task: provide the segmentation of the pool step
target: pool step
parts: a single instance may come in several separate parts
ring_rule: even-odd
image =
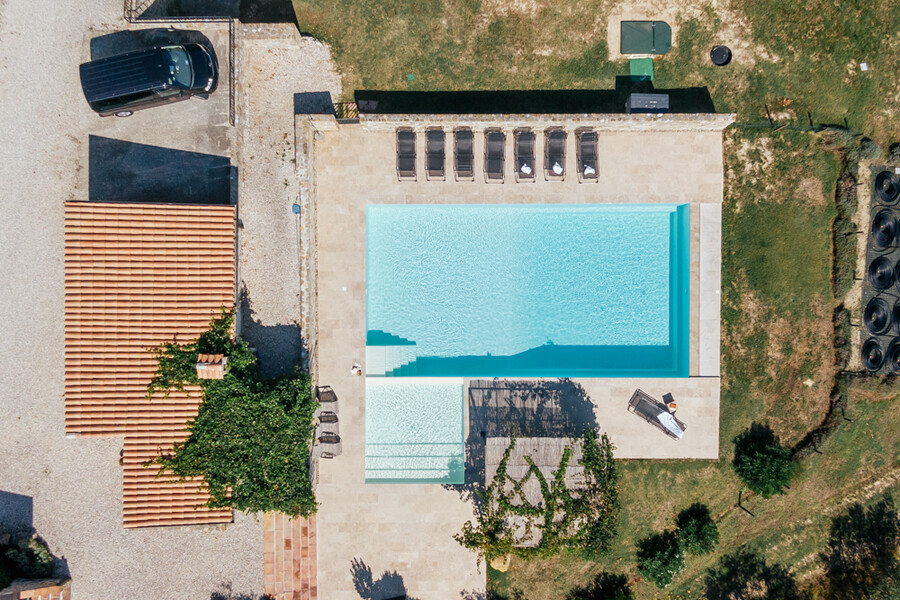
[[[416,374],[415,363],[417,356],[417,348],[415,342],[384,332],[371,332],[367,335],[366,358],[366,376],[408,376]]]
[[[415,455],[423,451],[422,447],[415,445],[399,445],[404,447],[393,446],[395,455],[373,455],[371,446],[367,446],[365,461],[365,480],[369,483],[406,481],[432,482],[462,483],[464,479],[464,455],[458,453],[438,455]],[[449,448],[442,449],[445,453]],[[458,451],[458,445],[454,449]]]

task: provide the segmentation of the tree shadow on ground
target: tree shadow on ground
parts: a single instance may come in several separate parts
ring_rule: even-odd
[[[408,595],[403,579],[396,571],[384,571],[378,579],[374,579],[371,568],[359,558],[353,558],[351,562],[351,570],[354,586],[360,597],[364,600],[416,600]]]
[[[755,598],[766,598],[770,600],[793,600],[801,597],[796,581],[789,571],[780,564],[769,565],[760,553],[745,546],[741,546],[734,552],[721,558],[717,566],[709,569],[705,579],[707,600],[741,600]]]
[[[301,329],[298,322],[284,324],[268,325],[262,324],[257,318],[246,285],[241,285],[239,301],[241,320],[241,335],[255,350],[258,358],[261,375],[266,378],[273,378],[288,374],[297,366],[303,366],[305,351],[305,341],[301,334]]]
[[[469,430],[465,445],[466,457],[464,484],[443,486],[458,492],[463,500],[474,502],[476,512],[480,511],[481,501],[476,492],[485,486],[485,446],[488,437],[542,437],[573,438],[580,437],[585,428],[595,429],[597,425],[593,404],[584,387],[570,379],[563,378],[555,380],[471,380],[468,387]]]
[[[819,555],[823,562],[832,597],[836,599],[870,597],[872,590],[884,580],[897,575],[898,565],[896,551],[900,542],[900,522],[891,494],[868,508],[856,502],[844,513],[833,518],[826,552]]]

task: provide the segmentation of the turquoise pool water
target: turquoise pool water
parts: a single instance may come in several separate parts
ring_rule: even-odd
[[[397,483],[406,482],[459,484],[464,483],[464,387],[461,379],[366,378],[365,441],[365,480],[371,483]]]
[[[689,247],[689,206],[651,204],[605,205],[370,205],[367,210],[367,376],[562,377],[686,377],[688,373]]]

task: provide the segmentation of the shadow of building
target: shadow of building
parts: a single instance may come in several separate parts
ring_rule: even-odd
[[[237,196],[237,171],[228,157],[172,149],[95,136],[89,137],[89,200],[97,202],[143,202],[189,204],[235,204]]]
[[[294,368],[303,364],[305,344],[299,322],[270,325],[263,324],[257,319],[248,290],[244,284],[240,291],[239,301],[241,320],[241,335],[255,350],[259,360],[260,372],[264,378],[273,378],[289,374]]]

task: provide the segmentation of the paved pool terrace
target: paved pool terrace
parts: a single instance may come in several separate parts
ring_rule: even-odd
[[[473,556],[451,538],[473,513],[458,491],[433,484],[365,484],[365,378],[350,371],[354,362],[366,366],[366,206],[373,204],[669,203],[690,205],[690,254],[689,377],[668,379],[593,378],[577,379],[591,401],[599,429],[609,434],[620,458],[718,459],[721,208],[723,190],[722,131],[733,119],[733,115],[638,115],[446,116],[363,115],[359,123],[337,124],[332,117],[297,116],[297,139],[306,142],[309,196],[314,219],[312,267],[314,271],[312,366],[318,384],[331,386],[339,399],[342,456],[319,461],[317,495],[321,504],[317,517],[319,589],[321,598],[358,598],[353,577],[354,558],[370,569],[376,583],[384,573],[396,572],[409,595],[418,598],[459,598],[463,592],[484,589],[485,575]],[[551,126],[567,129],[567,174],[565,181],[545,181],[540,171],[533,183],[516,183],[513,171],[513,130],[526,126],[537,132],[536,156],[541,167],[544,128]],[[635,387],[661,399],[664,393],[672,393],[678,404],[678,418],[688,426],[684,438],[676,442],[625,409]],[[575,128],[592,126],[598,133],[599,182],[580,183],[575,173]],[[475,133],[475,181],[455,181],[452,172],[452,129],[461,126],[471,127]],[[505,183],[486,183],[483,174],[483,130],[499,126],[506,134]],[[427,181],[425,175],[425,128],[442,125],[447,133],[448,177],[443,181]],[[398,181],[396,169],[395,128],[412,126],[417,132],[417,181]]]

